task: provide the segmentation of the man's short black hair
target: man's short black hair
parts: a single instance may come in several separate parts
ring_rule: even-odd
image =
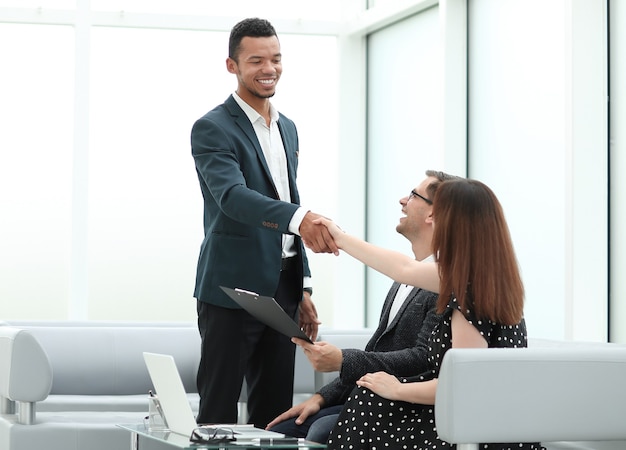
[[[268,20],[256,18],[249,18],[241,21],[234,26],[231,31],[229,41],[229,57],[234,60],[237,61],[241,40],[245,37],[266,37],[277,36],[276,31]]]

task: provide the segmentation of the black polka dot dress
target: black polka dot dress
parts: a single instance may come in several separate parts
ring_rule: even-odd
[[[366,449],[404,449],[427,450],[453,449],[457,447],[438,438],[435,422],[434,406],[415,404],[399,401],[392,401],[379,396],[368,389],[357,386],[352,392],[328,440],[327,449],[361,450]],[[445,353],[451,346],[451,319],[454,308],[460,310],[455,298],[451,299],[439,325],[434,330],[429,341],[428,363],[431,369],[417,376],[406,378],[400,378],[402,382],[428,381],[438,376],[441,361]],[[526,327],[523,320],[518,325],[510,326],[499,325],[490,321],[477,320],[472,311],[461,311],[486,339],[490,347],[527,347]],[[480,449],[497,450],[546,450],[539,443],[481,444]]]

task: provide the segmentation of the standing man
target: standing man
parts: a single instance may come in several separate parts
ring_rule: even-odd
[[[316,371],[325,372],[340,371],[340,376],[322,388],[309,399],[291,408],[276,418],[268,425],[268,429],[317,442],[325,443],[341,411],[357,380],[366,373],[384,371],[399,376],[421,372],[427,365],[427,343],[430,335],[440,319],[435,310],[438,295],[432,292],[394,282],[383,304],[378,327],[369,341],[364,351],[355,349],[340,349],[326,342],[308,343],[302,340],[296,340]],[[424,260],[431,257],[433,232],[432,199],[441,182],[456,178],[443,172],[426,170],[427,177],[405,197],[399,199],[403,215],[395,230],[411,242],[413,254],[417,260]]]
[[[235,423],[237,419],[237,404],[244,376],[248,387],[249,422],[264,428],[269,421],[292,404],[295,347],[288,338],[259,322],[228,298],[219,286],[236,287],[273,297],[313,340],[317,337],[319,323],[311,295],[310,273],[302,239],[323,252],[334,252],[337,248],[325,228],[311,223],[319,215],[300,207],[296,178],[299,151],[297,131],[294,123],[276,110],[270,102],[282,72],[280,44],[274,28],[268,21],[255,18],[242,20],[231,29],[226,69],[237,77],[237,89],[227,100],[196,121],[191,132],[191,147],[204,201],[204,238],[200,251],[194,296],[197,300],[198,324],[202,342],[197,382],[200,399],[197,423]]]

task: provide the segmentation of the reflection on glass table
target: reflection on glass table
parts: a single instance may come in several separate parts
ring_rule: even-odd
[[[325,445],[295,438],[261,439],[237,439],[233,430],[223,426],[217,428],[205,427],[194,429],[191,436],[184,436],[180,434],[168,431],[150,431],[145,424],[121,424],[117,426],[131,432],[131,448],[141,448],[141,450],[149,450],[153,448],[161,448],[164,443],[176,448],[184,450],[203,449],[252,449],[256,450],[265,449],[325,449]]]

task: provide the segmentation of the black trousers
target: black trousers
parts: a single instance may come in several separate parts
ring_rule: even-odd
[[[272,419],[292,406],[295,351],[295,346],[289,338],[264,325],[242,309],[229,309],[198,301],[197,305],[199,329],[202,340],[201,357],[197,380],[200,403],[199,413],[196,419],[198,423],[237,423],[237,405],[244,377],[247,384],[249,422],[263,429]],[[274,297],[280,306],[297,321],[298,308],[302,294],[300,290],[301,282],[298,278],[295,270],[283,270],[281,275],[278,289]]]

